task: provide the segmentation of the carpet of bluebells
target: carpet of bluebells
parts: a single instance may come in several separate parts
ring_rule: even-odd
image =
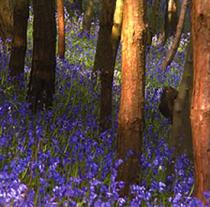
[[[32,48],[32,30],[31,25],[32,19],[30,15],[28,33],[28,47],[26,57],[25,74],[19,88],[14,87],[8,75],[9,48],[0,41],[0,206],[30,207],[35,206],[51,207],[55,206],[82,207],[112,207],[116,206],[149,207],[189,207],[204,206],[200,201],[192,197],[194,186],[193,165],[184,154],[176,158],[173,171],[168,170],[172,164],[173,149],[169,149],[168,142],[170,124],[158,112],[157,107],[163,86],[169,85],[178,87],[183,70],[185,48],[188,42],[188,36],[183,36],[180,47],[173,62],[166,72],[161,71],[159,67],[169,46],[161,47],[152,46],[147,54],[145,98],[145,124],[143,152],[139,160],[142,167],[140,184],[131,186],[130,191],[131,197],[120,197],[119,191],[125,183],[116,181],[117,169],[122,161],[116,159],[116,139],[117,115],[120,92],[120,52],[119,52],[116,65],[115,80],[113,87],[114,92],[113,102],[115,110],[113,114],[113,128],[100,134],[98,124],[99,102],[100,95],[98,86],[93,86],[90,77],[94,56],[97,37],[98,24],[93,25],[93,31],[89,36],[81,33],[82,18],[70,18],[66,15],[66,59],[57,59],[56,78],[56,91],[52,110],[40,112],[34,116],[29,109],[29,105],[25,100],[31,64]],[[208,202],[210,197],[209,193],[204,193]]]

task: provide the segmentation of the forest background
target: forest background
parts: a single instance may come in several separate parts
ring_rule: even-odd
[[[210,206],[210,172],[209,152],[210,134],[209,107],[210,97],[209,92],[210,74],[209,55],[209,1],[191,1],[162,0],[144,1],[119,0],[99,1],[95,0],[51,1],[0,0],[0,115],[0,205],[5,206],[151,206]],[[56,48],[56,37],[58,43]]]

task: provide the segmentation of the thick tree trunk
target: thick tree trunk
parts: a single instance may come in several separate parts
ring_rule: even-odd
[[[57,10],[58,18],[57,16],[58,26],[58,55],[60,58],[64,58],[65,54],[65,28],[64,11],[64,1],[62,0],[57,0]]]
[[[180,15],[179,20],[177,26],[175,37],[172,45],[164,61],[163,60],[162,69],[165,70],[166,70],[167,66],[171,63],[176,53],[177,49],[178,48],[181,37],[182,32],[184,24],[185,16],[188,3],[189,0],[183,0],[182,3]]]
[[[26,51],[27,43],[27,25],[29,14],[29,1],[27,0],[19,0],[15,2],[14,13],[14,32],[13,39],[12,48],[9,65],[10,71],[11,76],[17,78],[20,74],[24,72],[25,55]]]
[[[145,62],[145,34],[146,30],[145,25],[145,0],[124,0],[122,36],[122,85],[121,92],[120,109],[118,119],[117,151],[117,157],[125,161],[119,166],[118,180],[124,180],[126,185],[121,192],[123,195],[128,194],[130,185],[139,182],[140,168],[139,160],[142,146],[143,128],[143,119],[144,97],[144,84]]]
[[[4,41],[7,38],[12,38],[13,36],[13,21],[14,5],[14,1],[12,0],[0,0],[0,39],[1,37]]]
[[[56,61],[55,56],[56,34],[55,9],[55,1],[45,1],[33,0],[34,21],[33,26],[33,51],[32,68],[31,72],[28,93],[28,99],[31,104],[32,111],[35,112],[38,110],[46,109],[52,105],[54,89],[55,79],[55,71]]]
[[[93,16],[94,0],[88,0],[87,2],[87,6],[86,6],[84,15],[83,24],[83,32],[85,32],[89,34],[90,34],[91,24]]]
[[[193,137],[193,147],[195,167],[195,195],[200,199],[204,200],[203,193],[210,190],[210,28],[210,15],[209,17],[210,6],[209,1],[197,0],[193,0],[192,11],[192,27],[193,49],[193,59],[194,73],[193,90],[191,112],[192,135]]]
[[[191,96],[192,98],[193,76],[192,48],[192,44],[190,43],[187,53],[186,59],[185,62],[184,71],[181,82],[179,88],[178,96],[177,97],[174,104],[173,120],[172,131],[172,138],[173,146],[175,146],[175,153],[178,154],[186,153],[191,160],[193,160],[192,138],[192,136],[190,118]]]
[[[112,86],[113,80],[114,62],[113,64],[114,58],[112,46],[112,35],[113,17],[115,9],[115,6],[116,0],[103,0],[102,3],[102,12],[100,22],[99,36],[98,37],[96,52],[93,71],[93,80],[97,78],[96,77],[97,71],[100,71],[101,90],[100,109],[100,126],[102,131],[106,130],[112,126],[111,118],[112,112]]]

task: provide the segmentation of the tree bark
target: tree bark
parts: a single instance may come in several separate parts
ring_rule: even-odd
[[[0,37],[4,40],[8,38],[12,38],[13,36],[13,27],[14,23],[13,19],[14,19],[13,15],[14,11],[14,4],[13,0],[9,0],[5,1],[6,0],[0,0]]]
[[[197,0],[193,0],[192,11],[192,28],[193,50],[193,59],[194,73],[193,90],[191,112],[191,119],[193,142],[193,146],[195,169],[195,195],[204,201],[203,193],[210,190],[210,28],[210,15],[209,17],[210,6],[209,1]]]
[[[101,90],[100,107],[100,123],[101,131],[103,131],[111,127],[112,125],[111,117],[112,113],[112,86],[113,80],[114,62],[113,64],[114,58],[112,44],[112,35],[113,17],[115,9],[116,0],[103,0],[102,3],[102,12],[100,20],[100,26],[98,39],[97,43],[96,52],[93,70],[93,81],[96,79],[97,75],[97,71],[100,71]]]
[[[123,16],[123,0],[116,0],[116,6],[114,14],[114,18],[112,30],[112,41],[113,57],[113,67],[115,66],[115,62],[117,55],[117,53],[120,41],[121,35],[122,22]]]
[[[90,34],[91,24],[93,16],[93,12],[94,0],[88,0],[87,3],[87,4],[84,15],[83,24],[83,32],[87,32],[85,33]]]
[[[178,4],[177,0],[165,0],[166,8],[165,6],[164,23],[164,27],[161,35],[160,36],[160,46],[164,45],[169,37],[172,35],[174,35],[176,32],[176,27],[178,18],[177,15],[178,9],[177,11]]]
[[[162,69],[165,70],[166,70],[167,66],[171,63],[176,53],[177,49],[178,48],[181,37],[182,32],[184,24],[185,16],[188,3],[188,0],[183,0],[182,3],[180,15],[179,20],[177,26],[175,37],[172,45],[168,53],[167,54],[167,55],[162,64]]]
[[[192,135],[190,119],[190,110],[192,93],[193,81],[193,70],[192,49],[192,43],[190,42],[188,47],[187,54],[185,62],[184,71],[181,82],[179,88],[179,90],[177,98],[175,99],[173,115],[172,136],[173,147],[174,145],[175,147],[175,151],[176,155],[179,155],[183,153],[186,153],[190,159],[191,160],[193,160],[192,136]]]
[[[26,53],[27,41],[27,25],[29,14],[29,1],[27,0],[19,0],[15,2],[14,13],[14,32],[13,39],[12,48],[9,65],[10,71],[10,75],[15,78],[16,78],[22,73],[24,73],[25,53]]]
[[[55,84],[55,71],[56,61],[55,57],[56,35],[55,9],[55,1],[45,1],[33,0],[34,21],[33,24],[33,50],[32,67],[30,77],[29,87],[28,92],[28,99],[31,104],[32,111],[35,113],[38,109],[39,110],[47,109],[52,106],[53,96]]]
[[[147,39],[147,45],[151,45],[152,43],[152,39],[155,34],[157,34],[157,30],[158,18],[159,14],[160,0],[153,0],[152,7],[151,22],[148,26]],[[150,22],[149,20],[148,22]]]
[[[58,19],[57,17],[58,25],[58,55],[60,58],[64,58],[65,56],[65,28],[64,11],[64,0],[57,0],[57,9]]]
[[[120,109],[118,117],[117,153],[117,157],[125,161],[120,165],[117,179],[125,181],[125,186],[121,192],[122,195],[127,195],[129,192],[129,185],[139,182],[140,169],[140,165],[139,161],[141,152],[143,132],[143,119],[144,97],[144,85],[145,63],[145,34],[146,30],[145,25],[145,7],[146,5],[144,0],[125,0],[123,10],[122,42],[122,83],[121,92]]]

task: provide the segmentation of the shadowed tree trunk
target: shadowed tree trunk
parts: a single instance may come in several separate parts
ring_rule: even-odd
[[[168,29],[167,34],[167,38],[172,35],[175,35],[176,31],[176,28],[178,20],[178,1],[176,0],[168,0],[168,4],[167,21],[167,31]]]
[[[46,109],[52,106],[53,96],[55,84],[55,71],[56,61],[55,56],[56,34],[55,9],[55,1],[45,1],[33,0],[34,21],[33,24],[33,49],[32,68],[31,72],[28,93],[28,99],[31,104],[32,111],[35,112],[38,110]]]
[[[0,0],[0,39],[1,37],[4,41],[7,38],[12,38],[13,34],[13,22],[14,16],[13,18],[14,12],[14,3],[16,3],[12,0]]]
[[[184,71],[181,82],[179,88],[179,90],[177,98],[175,99],[173,115],[172,136],[173,147],[174,145],[176,154],[186,153],[192,161],[193,159],[192,138],[191,126],[190,119],[190,115],[191,99],[192,95],[193,79],[193,70],[192,49],[192,45],[193,44],[189,43],[190,44],[188,50],[187,49],[187,54],[185,62]]]
[[[27,41],[27,25],[29,14],[29,1],[27,0],[19,0],[15,2],[14,13],[14,32],[13,39],[12,48],[9,65],[10,70],[10,74],[11,76],[16,78],[22,73],[24,73],[25,53],[26,53]]]
[[[159,14],[160,0],[153,0],[152,7],[151,19],[152,20],[147,22],[149,22],[147,34],[147,45],[151,45],[152,43],[152,39],[155,34],[157,34],[157,32],[158,18]]]
[[[196,196],[204,201],[203,193],[210,190],[210,18],[209,13],[210,9],[210,5],[209,1],[197,0],[192,0],[192,29],[193,51],[193,62],[194,70],[193,91],[192,95],[191,116],[192,133],[193,141],[193,146],[195,169],[195,196]]]
[[[64,58],[65,54],[65,28],[64,11],[64,1],[62,0],[57,0],[57,9],[58,19],[57,17],[58,25],[58,54],[60,58]]]
[[[165,9],[164,22],[164,26],[163,30],[164,30],[160,36],[160,45],[164,45],[169,37],[175,34],[176,32],[176,27],[178,20],[178,1],[176,0],[165,0]]]
[[[84,15],[83,24],[83,32],[85,32],[89,34],[90,34],[91,24],[93,16],[93,12],[94,0],[88,0],[87,2],[87,6],[86,6]]]
[[[100,107],[100,123],[101,131],[103,131],[111,127],[112,125],[111,119],[112,111],[112,84],[113,80],[114,62],[113,64],[114,58],[112,44],[112,35],[113,17],[115,9],[116,0],[103,0],[102,3],[102,8],[100,20],[100,24],[99,35],[98,37],[96,51],[94,65],[92,77],[93,77],[93,82],[97,77],[97,71],[100,71],[101,90]]]
[[[125,181],[125,186],[120,193],[126,196],[129,192],[129,186],[139,182],[140,168],[140,163],[139,161],[142,147],[143,127],[144,90],[145,59],[145,34],[146,30],[145,25],[145,7],[146,5],[144,0],[124,0],[123,15],[122,38],[122,83],[121,92],[120,109],[118,117],[117,153],[117,157],[125,161],[120,165],[117,179],[120,180]]]

